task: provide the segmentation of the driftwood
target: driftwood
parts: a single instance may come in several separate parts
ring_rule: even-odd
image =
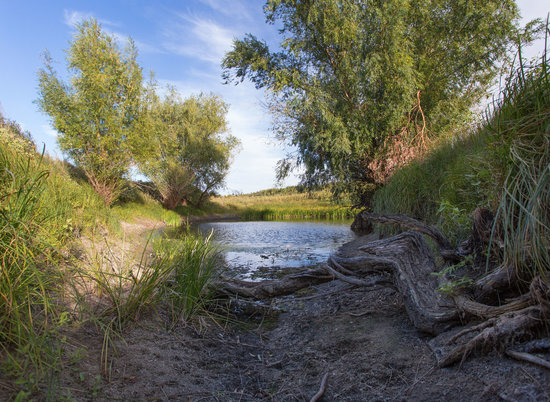
[[[310,400],[310,402],[315,402],[319,400],[323,395],[326,389],[327,381],[329,373],[327,371],[323,377],[321,382],[320,387],[318,391]]]
[[[463,258],[439,230],[414,219],[401,215],[391,215],[360,212],[359,218],[364,224],[371,223],[398,225],[409,230],[389,238],[372,241],[356,249],[353,257],[338,253],[330,257],[327,263],[277,280],[251,282],[225,278],[218,288],[223,294],[259,299],[266,299],[290,294],[302,289],[336,279],[354,286],[370,289],[381,286],[393,287],[401,294],[409,318],[418,330],[436,335],[460,323],[470,320],[484,320],[479,324],[460,332],[450,340],[450,344],[457,343],[447,355],[438,358],[439,366],[446,366],[462,360],[474,351],[503,347],[514,341],[527,337],[543,326],[550,311],[550,289],[547,282],[539,278],[534,278],[528,291],[523,287],[523,294],[501,305],[490,305],[480,302],[485,297],[493,295],[519,282],[515,272],[510,266],[503,266],[475,282],[472,294],[448,294],[438,291],[446,281],[444,275],[434,275],[437,270],[435,262],[424,236],[430,236],[438,246],[442,256],[449,261],[457,261]],[[476,236],[483,241],[488,241],[483,228],[492,217],[481,210]]]
[[[334,279],[332,275],[328,274],[325,269],[321,267],[317,267],[291,275],[286,276],[278,280],[269,280],[257,282],[246,281],[233,278],[228,278],[222,277],[222,281],[217,286],[218,291],[227,295],[235,295],[258,299],[265,299],[287,295],[294,293],[299,290],[315,285],[328,282]]]

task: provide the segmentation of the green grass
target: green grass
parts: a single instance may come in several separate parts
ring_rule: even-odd
[[[51,249],[56,246],[55,238],[48,230],[52,225],[52,218],[46,213],[44,197],[48,171],[44,169],[41,158],[32,158],[0,143],[0,252],[1,264],[0,287],[0,344],[5,356],[4,367],[13,377],[20,377],[30,372],[36,378],[43,377],[52,365],[49,343],[44,340],[51,335],[51,330],[55,329],[56,305],[47,293],[58,278],[57,273],[46,267],[52,260]]]
[[[136,219],[145,218],[163,222],[168,226],[180,226],[183,217],[177,212],[166,209],[157,201],[147,194],[139,192],[135,200],[116,205],[112,209],[115,216],[120,220],[131,222],[134,222]]]
[[[338,202],[334,200],[328,188],[319,190],[309,191],[299,187],[292,187],[283,189],[270,189],[251,194],[216,197],[211,200],[209,207],[211,211],[237,215],[249,220],[288,220],[311,219],[342,220],[353,218],[354,214],[347,204],[346,200]]]
[[[27,135],[22,134],[18,126],[1,118],[0,124],[0,345],[2,353],[1,367],[14,391],[13,398],[41,398],[45,395],[61,395],[57,378],[65,359],[64,342],[60,329],[70,324],[74,329],[86,322],[94,322],[102,332],[104,341],[103,372],[107,371],[113,349],[113,339],[122,337],[128,323],[139,320],[142,314],[157,309],[171,311],[173,324],[180,319],[191,320],[206,309],[212,276],[216,271],[217,258],[208,241],[190,234],[179,240],[159,240],[154,258],[145,259],[151,252],[151,247],[142,246],[140,256],[128,256],[121,238],[121,220],[134,221],[148,219],[175,226],[181,224],[181,214],[167,210],[145,194],[135,193],[133,199],[109,209],[83,177],[70,165],[36,153]],[[87,251],[86,263],[70,256],[77,244],[91,244],[96,246],[76,246]],[[132,241],[142,241],[133,235]]]
[[[530,66],[519,57],[519,65],[508,77],[501,95],[494,103],[479,126],[460,135],[442,141],[422,159],[413,162],[396,172],[384,187],[375,193],[373,207],[374,212],[402,213],[439,226],[457,244],[467,236],[471,228],[470,214],[478,206],[486,207],[497,212],[493,234],[493,240],[502,246],[492,248],[492,252],[499,255],[502,262],[532,275],[538,272],[546,276],[550,266],[550,72],[548,66],[548,51],[540,59]]]
[[[520,58],[520,65],[506,81],[506,85],[500,97],[495,103],[484,128],[492,136],[495,162],[506,167],[506,175],[497,213],[498,225],[494,227],[493,236],[503,241],[502,256],[506,264],[510,264],[523,273],[528,273],[532,276],[539,272],[545,278],[550,270],[550,77],[549,56],[548,49],[537,63],[529,65]],[[550,32],[547,25],[547,40],[550,36]]]

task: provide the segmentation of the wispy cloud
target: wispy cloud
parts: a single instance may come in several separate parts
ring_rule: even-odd
[[[109,29],[108,27],[120,27],[120,24],[104,19],[97,18],[93,13],[64,9],[64,23],[69,26],[73,27],[85,20],[92,18],[96,18],[99,23],[102,25],[104,32],[115,38],[118,44],[123,47],[127,44],[129,36],[114,30]],[[140,53],[163,53],[164,51],[159,47],[132,38],[137,48]]]
[[[48,125],[45,124],[41,126],[43,132],[46,134],[51,137],[57,138],[58,134],[59,133]]]
[[[249,12],[249,7],[245,6],[242,2],[238,0],[234,0],[229,3],[227,0],[198,0],[202,3],[208,6],[213,10],[217,12],[227,16],[238,17],[241,19],[245,19],[250,20],[251,16]]]
[[[166,49],[179,55],[195,57],[208,62],[219,64],[225,52],[231,49],[233,39],[236,35],[233,31],[218,24],[212,20],[183,14],[179,14],[179,20],[171,24],[164,30],[164,34],[167,39],[164,45]]]
[[[120,24],[104,19],[96,18],[93,13],[71,10],[64,9],[64,23],[69,26],[73,27],[77,24],[87,19],[95,18],[104,26],[111,26],[116,27],[120,26]]]

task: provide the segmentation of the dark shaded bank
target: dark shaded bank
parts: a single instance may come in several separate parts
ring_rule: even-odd
[[[61,387],[75,390],[71,396],[78,400],[102,399],[224,401],[306,401],[318,392],[323,376],[328,373],[323,400],[357,401],[370,400],[471,400],[476,401],[511,400],[550,400],[550,371],[526,363],[513,361],[495,352],[482,357],[474,355],[462,364],[446,368],[438,368],[429,343],[435,339],[418,332],[410,322],[399,293],[389,288],[368,290],[335,280],[300,291],[297,295],[273,299],[268,308],[256,309],[256,314],[238,315],[239,321],[216,325],[206,319],[201,328],[180,326],[171,331],[163,330],[159,323],[163,315],[143,321],[125,333],[125,342],[117,341],[117,352],[108,376],[98,379],[101,342],[92,332],[77,341],[82,345],[88,345],[85,357],[63,372]],[[355,249],[360,239],[352,245],[342,246],[341,252]]]

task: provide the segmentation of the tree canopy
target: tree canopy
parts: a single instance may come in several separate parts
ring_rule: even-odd
[[[235,136],[229,135],[226,117],[228,105],[216,95],[201,94],[184,99],[172,88],[163,100],[155,96],[149,106],[146,131],[150,133],[143,138],[135,154],[141,170],[154,181],[162,196],[165,206],[172,208],[182,203],[190,203],[198,207],[204,202],[211,193],[223,186],[234,153],[239,143]]]
[[[132,159],[130,150],[132,137],[139,135],[136,130],[141,114],[143,93],[142,70],[136,61],[137,52],[131,39],[124,50],[120,50],[115,39],[103,32],[98,22],[92,19],[76,25],[77,32],[67,54],[68,70],[72,75],[69,85],[62,81],[54,70],[51,58],[45,55],[45,67],[39,71],[39,96],[38,103],[41,109],[51,117],[53,127],[60,133],[58,140],[60,148],[79,166],[83,169],[94,188],[109,205],[117,199],[123,182],[123,178],[128,172]]]
[[[279,163],[279,175],[284,176],[293,166],[304,165],[306,182],[374,180],[372,162],[384,154],[386,144],[397,137],[409,143],[423,141],[429,132],[440,133],[467,118],[471,107],[478,102],[496,76],[509,48],[520,38],[527,40],[530,36],[520,30],[518,8],[513,0],[489,0],[482,2],[471,0],[324,0],[320,1],[268,0],[264,8],[268,23],[279,24],[282,38],[279,50],[273,50],[263,41],[250,34],[234,42],[233,48],[223,59],[224,78],[227,83],[249,79],[259,88],[266,88],[271,96],[269,103],[275,118],[274,130],[278,138],[298,150]],[[532,23],[525,32],[534,32]]]
[[[173,88],[162,101],[156,93],[158,89],[153,78],[147,87],[143,81],[142,70],[137,61],[137,52],[131,39],[124,50],[120,50],[114,37],[104,33],[97,21],[92,19],[76,25],[77,32],[67,53],[68,71],[72,76],[68,84],[60,79],[49,56],[45,55],[45,67],[39,71],[39,107],[51,117],[53,127],[60,133],[58,140],[60,147],[85,173],[94,188],[109,206],[117,200],[132,165],[138,164],[142,172],[152,180],[161,194],[166,207],[173,208],[185,202],[199,206],[215,191],[222,187],[239,140],[228,133],[226,117],[228,107],[219,96],[201,94],[184,100]]]

